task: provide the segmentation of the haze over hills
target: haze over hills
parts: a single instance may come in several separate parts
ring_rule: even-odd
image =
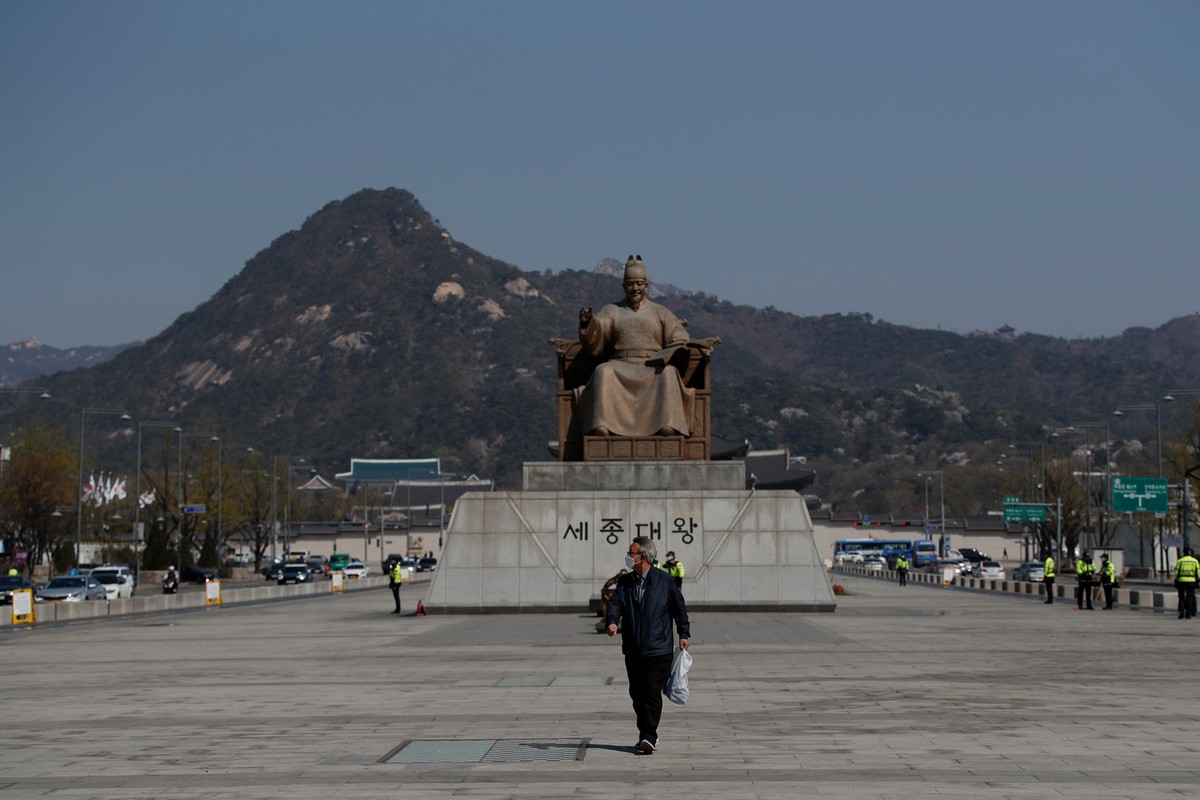
[[[135,419],[178,419],[187,430],[219,432],[224,440],[248,443],[266,453],[303,455],[327,473],[347,469],[351,457],[442,457],[447,470],[495,477],[502,487],[516,487],[524,461],[547,460],[546,441],[553,437],[554,358],[546,337],[573,335],[579,306],[599,306],[622,295],[610,264],[595,271],[527,272],[458,243],[406,190],[366,190],[329,204],[258,254],[213,297],[146,342],[128,347],[103,364],[39,377],[56,398],[55,409],[39,411],[69,421],[81,406],[126,408]],[[858,313],[807,317],[731,304],[701,291],[659,287],[664,302],[689,322],[693,337],[721,336],[714,360],[714,431],[761,447],[787,446],[818,469],[817,492],[847,508],[875,508],[912,495],[912,472],[954,464],[974,473],[963,485],[963,504],[979,482],[998,481],[992,464],[998,451],[1014,440],[1042,435],[1042,425],[1105,416],[1118,404],[1154,400],[1172,386],[1200,386],[1200,314],[1175,319],[1154,330],[1137,328],[1108,339],[1070,340],[1010,332],[964,335],[892,325]],[[9,398],[0,398],[9,426],[33,411]]]
[[[8,344],[0,352],[0,387],[13,387],[23,382],[30,381],[47,374],[91,366],[108,361],[120,352],[134,345],[128,344],[113,346],[86,346],[61,349],[44,344],[35,337],[26,341]]]

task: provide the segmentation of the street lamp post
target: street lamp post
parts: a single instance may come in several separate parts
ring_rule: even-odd
[[[1163,478],[1162,440],[1161,407],[1160,403],[1138,403],[1134,404],[1119,404],[1113,413],[1113,417],[1121,417],[1127,412],[1154,411],[1156,416],[1157,445],[1156,449],[1157,459],[1157,478]],[[1164,518],[1160,516],[1158,520],[1158,542],[1161,549],[1163,538]],[[1166,550],[1162,547],[1163,558],[1166,559]]]
[[[89,408],[82,408],[81,415],[79,446],[76,517],[76,532],[75,565],[77,569],[81,561],[82,527],[82,521],[83,501],[82,497],[84,458],[84,446],[86,419],[88,414],[105,415],[114,415],[126,421],[131,419],[127,412],[121,409]]]
[[[0,387],[0,394],[37,394],[41,400],[50,400],[52,397],[45,387]]]
[[[1157,477],[1163,477],[1162,460],[1162,437],[1161,414],[1161,405],[1157,403],[1139,403],[1135,404],[1119,404],[1113,413],[1113,417],[1122,417],[1125,412],[1140,411],[1154,411],[1156,415],[1157,445]]]
[[[1085,430],[1085,447],[1087,459],[1086,488],[1087,499],[1086,508],[1086,523],[1088,537],[1093,535],[1091,507],[1092,509],[1092,497],[1090,491],[1092,468],[1092,454],[1090,442],[1090,430],[1103,428],[1104,432],[1105,456],[1105,467],[1104,472],[1105,482],[1103,494],[1104,498],[1100,529],[1107,530],[1111,488],[1111,461],[1109,420],[1102,421],[1082,422],[1074,422],[1070,424],[1067,430],[1073,432],[1079,429]]]
[[[925,537],[929,536],[928,527],[928,518],[929,514],[928,505],[928,481],[934,475],[939,476],[939,496],[941,509],[940,514],[940,526],[938,552],[940,557],[944,555],[943,551],[945,539],[945,514],[944,491],[944,475],[942,470],[928,470],[918,473],[926,479],[926,529],[924,533]]]
[[[1188,480],[1196,475],[1196,468],[1189,469],[1185,464],[1181,478],[1181,499],[1180,503],[1181,517],[1181,533],[1182,543],[1185,549],[1189,548],[1188,531],[1188,522],[1191,509],[1191,504]],[[1179,396],[1200,396],[1200,389],[1170,389],[1163,398],[1163,402],[1174,402]]]
[[[140,559],[137,546],[142,539],[140,516],[141,501],[140,480],[142,469],[142,431],[144,427],[175,427],[177,423],[164,421],[139,421],[137,435],[137,462],[135,472],[135,499],[134,526],[135,548],[135,583],[139,569]]]

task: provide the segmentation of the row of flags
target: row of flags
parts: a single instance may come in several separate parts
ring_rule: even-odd
[[[107,476],[101,473],[99,479],[93,474],[84,488],[81,502],[99,507],[118,500],[124,500],[127,496],[126,480],[111,475]]]

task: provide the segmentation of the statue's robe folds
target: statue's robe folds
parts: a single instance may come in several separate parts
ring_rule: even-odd
[[[646,361],[667,348],[682,345],[689,340],[686,329],[670,310],[648,300],[636,311],[624,301],[604,306],[579,332],[583,352],[592,357],[607,359],[597,365],[586,385],[575,390],[582,431],[588,435],[601,426],[614,435],[639,437],[655,435],[666,426],[683,435],[689,435],[693,414],[695,391],[684,385],[678,370],[660,357],[652,367]]]

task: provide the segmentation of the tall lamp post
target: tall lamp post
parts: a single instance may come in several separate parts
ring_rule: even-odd
[[[1155,411],[1156,416],[1157,444],[1157,477],[1163,477],[1162,460],[1162,440],[1161,407],[1159,403],[1137,403],[1135,404],[1120,404],[1113,413],[1113,417],[1121,417],[1126,412]]]
[[[1108,419],[1103,421],[1072,422],[1067,429],[1070,433],[1082,429],[1085,433],[1085,448],[1087,460],[1086,487],[1087,500],[1085,512],[1086,517],[1087,536],[1091,536],[1094,532],[1092,525],[1092,497],[1090,489],[1093,464],[1090,437],[1091,429],[1104,429],[1105,461],[1104,475],[1105,481],[1103,494],[1104,498],[1101,520],[1101,528],[1107,530],[1111,488],[1111,458],[1110,443],[1111,439]]]
[[[45,387],[0,387],[0,394],[37,394],[39,399],[46,400],[52,399],[52,397]]]
[[[1188,479],[1195,476],[1196,467],[1189,469],[1185,463],[1181,479],[1182,495],[1180,504],[1181,512],[1181,530],[1182,542],[1185,549],[1189,547],[1188,532],[1188,525],[1191,508],[1191,504]],[[1177,396],[1200,396],[1200,389],[1170,389],[1163,399],[1164,402],[1174,402]]]
[[[184,493],[183,489],[185,476],[183,469],[183,439],[188,438],[206,438],[218,444],[218,464],[220,459],[220,438],[214,434],[205,432],[186,432],[181,428],[175,428],[179,438],[179,464],[178,487],[178,498],[177,503],[178,509],[180,541],[179,546],[179,566],[181,570],[183,565],[184,523]],[[219,482],[220,478],[218,473],[218,481],[217,490],[219,499]],[[220,504],[218,499],[218,509]]]
[[[1157,460],[1157,478],[1163,478],[1162,440],[1161,407],[1160,403],[1138,403],[1134,404],[1119,404],[1111,416],[1119,418],[1126,412],[1154,411],[1156,416],[1157,444],[1156,448]],[[1158,518],[1158,541],[1161,549],[1164,522],[1163,517]],[[1162,551],[1164,561],[1166,558],[1166,552],[1164,547]]]
[[[76,532],[75,565],[77,569],[81,561],[82,523],[83,500],[82,496],[84,461],[84,446],[86,419],[88,414],[117,416],[122,420],[129,421],[131,418],[126,411],[119,409],[91,408],[82,408],[81,415],[79,446],[76,517]]]
[[[938,553],[940,557],[944,555],[943,551],[945,540],[945,514],[944,491],[944,476],[942,470],[928,470],[918,473],[926,480],[926,525],[925,536],[928,537],[928,482],[933,475],[937,475],[939,479],[939,496],[941,509],[940,516],[940,527]]]
[[[139,570],[140,559],[136,545],[141,543],[142,538],[140,515],[141,501],[140,481],[142,469],[142,430],[146,427],[176,427],[176,423],[165,421],[139,421],[137,427],[137,460],[135,472],[135,500],[134,525],[135,547],[135,583],[137,579],[136,574]]]

